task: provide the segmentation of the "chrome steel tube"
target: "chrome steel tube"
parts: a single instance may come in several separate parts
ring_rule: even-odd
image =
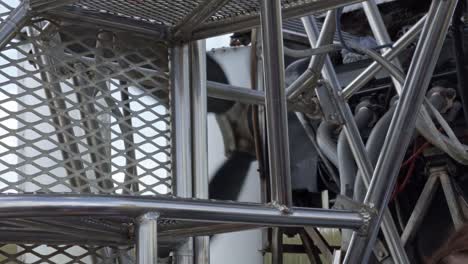
[[[385,207],[386,208],[395,184],[399,169],[410,141],[415,125],[417,114],[421,106],[444,41],[450,21],[456,6],[457,0],[449,0],[445,1],[433,1],[428,15],[431,19],[426,21],[412,62],[398,103],[381,153],[378,160],[372,180],[364,203],[374,205],[379,212],[372,224],[367,237],[353,236],[350,248],[346,256],[345,263],[355,263],[360,262],[367,263],[373,245],[376,238]]]
[[[137,264],[158,264],[158,246],[157,242],[158,228],[158,223],[159,213],[150,212],[141,216],[137,219],[136,252],[137,260]]]
[[[311,57],[309,65],[305,72],[300,75],[289,87],[287,87],[286,93],[287,97],[291,99],[295,98],[301,94],[305,89],[314,87],[320,77],[320,73],[323,67],[326,57],[326,53],[324,53]],[[318,37],[317,44],[312,48],[320,48],[333,42],[336,25],[335,21],[336,11],[332,10],[333,11],[328,11],[321,31]]]
[[[205,40],[199,40],[191,44],[191,100],[192,104],[193,152],[192,163],[193,161],[193,189],[195,198],[208,199],[209,182],[208,165],[207,113],[207,91],[206,84],[207,80],[206,67],[206,49]],[[209,237],[194,237],[194,263],[199,264],[208,264],[210,257],[209,255],[210,251]]]
[[[393,48],[385,52],[381,55],[386,59],[391,60],[395,59],[405,48],[415,41],[421,31],[427,16],[424,16],[407,32],[398,40],[394,43]],[[348,100],[353,94],[359,90],[375,77],[375,75],[382,69],[382,65],[376,62],[374,62],[369,66],[357,77],[347,86],[343,90],[343,97]]]
[[[36,61],[40,69],[40,76],[45,85],[44,86],[44,92],[49,104],[49,109],[53,118],[53,122],[56,127],[57,138],[59,142],[63,147],[61,151],[63,159],[65,162],[65,168],[68,175],[72,175],[70,182],[71,185],[79,189],[83,192],[90,192],[89,184],[86,180],[87,176],[85,172],[83,163],[80,156],[80,151],[77,142],[78,141],[72,126],[72,122],[70,117],[66,110],[66,103],[64,98],[62,89],[57,79],[57,75],[52,73],[51,70],[56,63],[52,56],[39,55],[41,52],[38,46],[33,44],[32,48],[34,55],[38,56]],[[29,36],[33,37],[35,34],[33,27],[28,27],[27,31]],[[46,41],[41,45],[48,45]]]
[[[207,81],[207,90],[208,96],[213,98],[229,100],[243,103],[248,104],[252,104],[265,105],[265,93],[261,91],[247,88],[233,86],[231,85],[219,83],[217,82]]]
[[[4,48],[15,36],[21,29],[26,22],[29,16],[30,10],[29,1],[22,1],[8,16],[6,19],[1,22],[0,27],[0,50]]]
[[[287,107],[285,91],[283,45],[281,5],[281,0],[261,0],[261,11],[263,46],[264,76],[265,86],[266,89],[265,94],[268,141],[269,160],[272,190],[272,200],[286,206],[292,206],[292,199],[290,173],[289,139],[288,134],[287,111]]]
[[[176,47],[171,50],[171,104],[172,130],[172,173],[174,182],[175,196],[187,198],[192,197],[192,161],[191,114],[190,85],[190,57],[188,44],[182,46]],[[187,239],[175,252],[176,263],[181,264],[189,264],[193,263],[193,243],[192,239]]]
[[[260,16],[256,15],[250,16],[239,16],[226,19],[222,22],[213,23],[209,23],[200,27],[194,31],[193,36],[194,39],[201,39],[214,36],[232,32],[237,32],[247,30],[256,27],[260,25]],[[362,2],[364,0],[321,0],[317,1],[313,1],[300,5],[292,5],[283,10],[283,18],[286,19],[297,18],[302,17],[307,14],[320,13],[340,7]]]
[[[265,107],[267,131],[269,162],[269,170],[271,186],[271,200],[275,203],[288,207],[292,207],[292,194],[290,172],[290,160],[287,109],[287,101],[285,87],[285,68],[284,61],[281,4],[281,0],[261,0],[261,19],[264,72],[265,100]],[[283,264],[283,255],[282,248],[283,234],[279,228],[274,228],[272,238],[272,264]]]
[[[198,4],[197,7],[192,10],[189,14],[185,16],[183,20],[174,27],[173,31],[173,35],[175,38],[190,39],[191,37],[191,33],[205,21],[207,20],[227,3],[231,0],[206,0]]]
[[[338,102],[338,108],[345,120],[344,132],[348,140],[349,145],[355,158],[357,164],[362,174],[362,179],[367,187],[372,178],[373,166],[369,158],[350,108],[349,107],[341,96],[339,96],[341,89],[340,85],[332,64],[328,56],[322,74],[326,80],[330,81],[330,85],[336,92]],[[394,246],[399,238],[393,234],[396,229],[392,220],[387,213],[382,226],[385,236],[388,243]],[[312,16],[308,23],[304,23],[307,33],[309,37],[309,41],[313,44],[316,39],[318,28]],[[354,237],[357,234],[353,234]]]
[[[395,263],[405,264],[409,264],[410,262],[407,255],[400,238],[394,221],[389,211],[387,209],[384,214],[382,229],[388,245],[390,253]],[[363,1],[363,8],[370,25],[372,31],[379,45],[386,45],[392,42],[385,25],[377,5],[374,0]],[[397,91],[401,94],[403,83],[394,73],[390,76]],[[402,67],[397,57],[392,62],[396,67],[396,69],[401,71]],[[384,52],[392,49],[387,48],[383,50]],[[391,69],[386,68],[391,74]]]
[[[366,175],[368,176],[367,179],[370,179],[373,172],[373,168],[367,155],[366,150],[358,129],[351,110],[343,98],[339,95],[341,92],[341,86],[335,72],[329,56],[326,56],[325,64],[321,74],[329,83],[336,96],[338,110],[345,121],[344,129],[357,164],[359,169]],[[318,36],[318,27],[314,17],[309,16],[304,18],[303,19],[303,23],[310,42],[312,47],[316,45]]]
[[[102,132],[108,130],[102,127],[97,117],[97,110],[94,103],[95,99],[94,95],[96,92],[95,84],[89,82],[86,78],[82,76],[85,72],[85,66],[81,64],[76,64],[74,67],[78,74],[72,78],[76,91],[77,89],[76,95],[79,106],[82,124],[86,132],[85,135],[92,164],[95,164],[94,173],[98,187],[99,185],[99,192],[104,193],[112,192],[113,184],[111,175],[110,154],[107,150],[107,147],[110,143]]]
[[[387,45],[393,42],[392,41],[389,35],[385,25],[382,17],[375,1],[376,0],[368,0],[363,2],[362,2],[365,13],[370,25],[372,31],[379,46],[380,45]],[[394,85],[397,91],[401,91],[403,85],[398,81],[396,80],[394,76],[391,76]],[[395,58],[392,62],[397,68],[401,70],[402,68],[398,58]],[[390,48],[386,48],[381,50],[385,52],[391,49]]]
[[[99,217],[112,216],[122,216],[137,217],[148,212],[158,212],[162,218],[214,223],[251,224],[268,227],[302,227],[306,226],[329,227],[339,227],[353,229],[358,229],[367,223],[367,216],[363,212],[351,211],[292,207],[289,214],[277,207],[270,205],[247,203],[240,203],[205,200],[186,199],[166,196],[150,197],[123,196],[77,195],[22,195],[0,195],[0,218],[52,217],[83,216],[95,216]]]
[[[172,148],[172,173],[175,178],[175,192],[176,196],[185,198],[192,197],[192,144],[191,133],[192,129],[191,120],[190,78],[189,63],[189,47],[185,45],[181,47],[176,47],[171,50],[171,101],[173,126],[172,129],[173,137]]]

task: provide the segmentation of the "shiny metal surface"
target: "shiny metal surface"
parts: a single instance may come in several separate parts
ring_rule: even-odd
[[[402,264],[410,264],[409,260],[402,242],[399,236],[397,228],[389,210],[385,209],[382,222],[382,227],[381,227],[391,255],[394,262]],[[377,5],[374,0],[369,0],[362,3],[367,18],[378,45],[385,45],[392,42]],[[394,74],[390,68],[386,68],[391,74],[392,81],[395,87],[395,89],[401,93],[404,79],[396,76],[399,72],[403,72],[402,67],[398,59],[391,60],[394,66],[395,64]],[[381,51],[383,52],[389,51],[393,49],[388,48]]]
[[[157,263],[157,228],[160,238],[184,239],[189,236],[203,235],[262,227],[274,227],[274,263],[281,263],[281,227],[319,226],[358,229],[367,224],[369,212],[327,210],[292,207],[290,184],[287,120],[287,103],[284,84],[284,68],[281,24],[282,18],[297,17],[360,1],[356,0],[303,1],[269,0],[236,2],[223,0],[209,1],[195,0],[185,1],[147,0],[129,6],[125,0],[105,0],[50,1],[30,0],[34,12],[43,12],[60,19],[58,25],[65,28],[60,34],[69,42],[52,42],[44,46],[42,29],[38,26],[23,46],[33,43],[40,48],[27,57],[37,63],[42,83],[40,89],[25,86],[21,76],[14,76],[8,81],[26,89],[17,95],[8,94],[5,100],[17,102],[23,107],[19,115],[0,105],[8,116],[32,126],[31,116],[21,116],[26,111],[50,123],[54,134],[35,127],[42,141],[56,136],[58,142],[51,142],[62,156],[58,158],[44,149],[34,156],[25,156],[14,146],[6,146],[8,154],[19,155],[28,164],[35,164],[40,158],[49,159],[56,165],[35,167],[41,173],[30,175],[18,168],[18,180],[13,182],[0,176],[0,181],[9,185],[0,192],[15,191],[16,195],[0,196],[0,223],[8,224],[8,228],[0,228],[0,234],[7,239],[14,235],[34,244],[34,234],[44,234],[46,242],[58,241],[66,235],[81,243],[94,239],[102,242],[114,239],[117,245],[131,242],[131,222],[139,217],[136,228],[138,244],[137,253],[140,263]],[[208,201],[206,107],[207,96],[254,104],[264,104],[266,108],[272,182],[273,204],[269,205]],[[431,13],[437,22],[430,21],[423,37],[438,41],[426,43],[416,55],[423,58],[414,62],[409,80],[405,86],[410,91],[403,95],[400,112],[405,119],[396,119],[389,134],[395,137],[390,139],[375,171],[368,161],[360,136],[352,122],[352,113],[344,101],[373,77],[382,68],[378,63],[372,65],[342,92],[328,56],[314,56],[314,68],[320,69],[324,62],[323,75],[339,100],[340,112],[346,121],[345,128],[358,164],[368,181],[375,175],[366,202],[377,205],[377,209],[386,208],[387,197],[380,197],[393,178],[386,156],[398,161],[395,144],[405,145],[407,138],[398,134],[398,130],[410,125],[413,117],[405,117],[418,106],[420,92],[414,92],[416,87],[424,87],[427,81],[414,73],[430,72],[435,60],[427,59],[426,52],[440,50],[441,35],[445,36],[447,21],[439,14]],[[177,42],[170,52],[170,68],[167,61],[167,45],[141,40],[133,35],[124,37],[122,42],[113,43],[114,39],[133,31],[145,34],[158,34],[163,39],[191,40],[258,26],[262,22],[265,82],[266,93],[206,81],[205,49],[203,43],[183,44]],[[176,263],[209,263],[209,245],[206,238],[187,239],[176,253]],[[2,25],[0,46],[8,44],[29,14],[20,5]],[[383,56],[390,61],[417,37],[424,22],[420,21]],[[48,230],[44,222],[12,219],[30,217],[68,217],[65,223],[74,218],[89,219],[84,225],[67,225],[58,221]],[[365,5],[373,29],[381,43],[388,39],[372,1]],[[57,186],[68,186],[74,194],[64,195],[22,194],[31,183],[43,191],[50,191]],[[79,21],[95,23],[97,28],[120,29],[115,32],[102,33],[88,29],[84,38],[73,29],[84,25]],[[311,17],[304,18],[311,44],[321,41]],[[30,96],[41,102],[51,113],[47,116],[32,103],[20,101],[21,96]],[[183,198],[123,196],[119,194],[154,194],[171,192]],[[164,221],[189,221],[187,229],[166,229]],[[329,11],[323,39],[325,43],[332,34],[325,34],[333,29],[333,11]],[[380,211],[369,241],[376,232],[381,217],[388,227],[389,213]],[[112,256],[119,248],[93,250],[96,255]],[[446,0],[449,4],[437,11],[449,13],[455,1]],[[68,50],[59,56],[48,49],[61,49],[64,44]],[[19,139],[23,128],[18,126],[11,135]],[[80,229],[86,229],[91,224],[95,233],[80,233]],[[384,229],[385,235],[395,237],[394,228]],[[147,136],[145,128],[155,129],[157,135]],[[163,147],[153,141],[160,137],[167,141]],[[111,160],[121,152],[124,162]],[[26,138],[26,145],[37,149],[35,143]],[[141,146],[149,144],[157,150],[149,151]],[[54,183],[44,183],[47,176],[53,178]],[[106,38],[111,39],[110,45],[101,45]],[[53,170],[60,166],[62,177]],[[113,196],[91,195],[105,192]],[[152,124],[160,122],[164,125],[153,128]],[[18,67],[36,67],[24,65],[18,60]],[[128,251],[127,247],[121,257],[126,258]],[[27,71],[26,76],[39,80]],[[161,160],[154,158],[160,154],[165,157]],[[22,50],[16,43],[12,49]],[[75,79],[75,83],[69,84],[67,79]],[[156,104],[162,112],[152,109]],[[156,117],[147,119],[145,113]],[[112,129],[112,137],[105,139]],[[100,223],[107,228],[96,228]],[[161,215],[160,220],[151,211]],[[204,200],[184,199],[193,197]],[[126,260],[118,263],[132,263]]]
[[[195,28],[199,27],[202,23],[209,19],[223,7],[231,1],[229,0],[205,0],[199,3],[195,9],[194,9],[186,16],[178,24],[174,26],[172,34],[174,38],[181,38],[190,39],[191,34]]]
[[[396,112],[392,121],[381,153],[368,192],[366,196],[365,203],[374,205],[377,210],[379,210],[378,217],[373,221],[368,237],[363,237],[353,236],[350,248],[345,259],[345,263],[356,263],[357,260],[367,262],[369,256],[374,242],[377,235],[377,230],[381,221],[384,209],[387,205],[394,187],[399,168],[410,140],[412,132],[414,129],[418,111],[423,101],[424,97],[426,91],[448,29],[451,17],[454,11],[457,1],[434,1],[429,12],[428,17],[433,18],[426,22],[412,62],[408,72],[408,76],[403,88],[403,92],[397,105]]]
[[[357,164],[359,169],[370,179],[373,171],[372,165],[368,159],[366,150],[353,116],[351,109],[341,96],[341,86],[328,54],[325,59],[325,63],[322,72],[322,77],[328,82],[324,85],[330,85],[329,89],[331,89],[337,100],[337,107],[340,114],[344,120],[344,129]],[[316,46],[319,34],[317,25],[314,17],[310,16],[302,19],[308,36],[311,46]]]
[[[357,164],[362,173],[363,181],[367,187],[372,178],[373,167],[367,155],[363,142],[351,111],[349,107],[340,96],[340,94],[336,93],[339,104],[338,106],[342,116],[345,121],[344,130]],[[392,248],[394,252],[402,249],[394,222],[390,214],[386,211],[382,227],[387,241]],[[331,88],[337,91],[341,91],[341,87],[339,83],[330,60],[327,55],[327,59],[322,73],[325,79],[330,82]],[[309,20],[304,24],[310,40],[313,45],[314,43],[318,29],[313,20]],[[403,254],[400,258],[405,259]]]
[[[136,217],[147,212],[158,212],[163,218],[213,223],[227,223],[250,224],[265,226],[301,227],[307,225],[321,227],[340,227],[352,229],[359,229],[364,224],[366,219],[362,213],[350,211],[292,207],[289,214],[274,206],[248,203],[225,202],[208,200],[197,200],[163,196],[152,197],[83,195],[23,195],[0,195],[0,218],[79,216],[121,216]]]
[[[267,129],[269,160],[271,183],[272,201],[288,207],[292,205],[292,200],[290,170],[289,142],[288,131],[286,93],[285,95],[283,44],[281,7],[280,0],[261,0],[262,20],[262,36],[263,40],[262,45],[263,51],[265,98],[266,103],[265,106]]]
[[[137,231],[136,254],[137,258],[136,259],[138,264],[158,264],[158,241],[157,237],[158,231],[158,220],[160,214],[156,213],[149,212],[137,218]]]
[[[30,13],[29,11],[30,7],[28,1],[23,1],[13,10],[9,13],[7,18],[3,20],[0,24],[0,49],[3,49],[14,37],[22,28],[27,21],[29,17]]]
[[[209,185],[208,162],[208,144],[207,121],[207,111],[206,56],[206,47],[205,40],[202,40],[191,43],[191,81],[192,125],[193,155],[192,159],[193,165],[193,196],[196,198],[205,199],[209,199]],[[209,252],[210,248],[209,237],[194,237],[194,262],[197,264],[209,264],[210,257]]]
[[[228,19],[218,21],[215,23],[208,23],[195,30],[193,36],[194,39],[206,38],[231,32],[241,31],[260,26],[260,15],[258,11],[257,12],[249,13],[252,15],[237,17],[233,16]],[[293,1],[288,1],[288,5],[283,5],[283,10],[282,15],[283,19],[298,18],[307,14],[324,12],[335,8],[361,2],[364,0],[328,0],[322,1],[296,1],[301,4],[297,4]],[[233,6],[237,3],[233,2]]]
[[[289,140],[288,131],[287,108],[287,101],[285,87],[284,63],[281,2],[281,0],[261,0],[261,21],[262,37],[263,59],[264,66],[263,68],[265,92],[265,106],[267,133],[267,140],[271,186],[271,201],[287,208],[292,206],[292,196],[290,166]],[[278,228],[274,228],[272,232],[272,264],[283,264],[283,234],[282,230]]]
[[[176,196],[190,199],[193,195],[192,155],[192,138],[191,99],[191,93],[190,88],[191,84],[190,73],[190,48],[188,44],[171,49],[171,65],[173,65],[171,72],[172,85],[171,86],[171,110],[174,121],[172,125],[172,137],[176,138],[173,143],[172,148],[172,158],[173,160],[172,173],[175,177],[175,182],[174,187]],[[189,238],[179,246],[175,253],[176,263],[181,264],[189,264],[193,263],[193,239]]]
[[[316,55],[312,56],[308,67],[305,72],[298,77],[289,87],[287,87],[286,93],[289,99],[293,99],[297,97],[307,89],[313,89],[317,84],[317,82],[321,75],[320,74],[324,64],[326,56],[325,52],[324,54]],[[317,42],[313,49],[317,49],[326,45],[332,44],[335,35],[336,25],[335,21],[336,11],[332,10],[333,11],[328,11],[326,17],[319,35],[317,39]],[[303,18],[302,20],[307,19],[308,18]]]
[[[393,48],[383,53],[383,58],[390,60],[394,59],[406,48],[417,39],[422,29],[427,16],[423,16],[416,24],[394,43]],[[378,62],[374,62],[367,67],[364,71],[349,84],[343,89],[343,97],[348,100],[354,93],[358,91],[366,84],[373,79],[376,74],[383,68]]]
[[[254,104],[265,105],[265,92],[242,87],[237,87],[235,86],[209,81],[207,83],[207,88],[208,96],[214,98],[230,100],[244,103],[249,104]]]
[[[137,20],[141,27],[132,27],[138,32],[151,32],[155,35],[166,39],[181,38],[187,40],[193,40],[206,38],[237,31],[242,31],[260,26],[260,1],[255,0],[233,1],[220,0],[212,1],[192,0],[188,1],[182,0],[171,1],[163,0],[150,0],[129,5],[128,1],[120,0],[108,0],[104,1],[88,0],[78,0],[61,3],[57,1],[48,1],[47,5],[42,5],[38,11],[47,10],[48,14],[66,19],[71,16],[75,22],[91,24],[95,22],[104,23],[109,26],[126,28]],[[334,8],[364,1],[362,0],[322,0],[318,1],[282,0],[282,7],[285,19],[300,17],[306,14],[323,12]],[[154,31],[155,27],[159,29]]]

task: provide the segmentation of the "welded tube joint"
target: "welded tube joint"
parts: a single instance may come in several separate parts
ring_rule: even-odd
[[[137,264],[158,264],[158,255],[157,232],[157,228],[159,216],[159,213],[153,212],[148,212],[138,217],[136,222],[137,228],[137,242],[136,246]]]

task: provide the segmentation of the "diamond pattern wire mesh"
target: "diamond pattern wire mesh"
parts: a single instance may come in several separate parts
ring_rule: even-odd
[[[202,2],[204,0],[124,0],[113,0],[109,1],[91,0],[80,0],[75,5],[85,9],[132,18],[137,20],[141,20],[146,22],[162,24],[168,26],[174,26],[179,22]]]
[[[81,0],[73,5],[89,10],[126,17],[151,23],[155,23],[165,25],[170,27],[176,25],[183,20],[184,17],[188,15],[199,5],[207,0],[104,0]],[[208,17],[206,23],[211,23],[222,20],[243,16],[250,16],[259,14],[260,11],[259,0],[231,0],[223,7],[209,18]],[[294,6],[298,6],[310,3],[317,0],[282,0],[283,8],[289,8]]]
[[[171,193],[170,120],[168,85],[168,50],[165,44],[123,32],[100,31],[72,26],[62,27],[53,21],[47,21],[35,18],[0,53],[0,193],[55,193],[154,195]],[[0,245],[0,263],[134,263],[133,251],[130,247],[118,248],[98,246],[16,245]],[[4,20],[8,14],[20,2],[4,0],[0,2],[0,21]]]
[[[42,22],[29,26],[28,31],[30,36],[23,34],[23,40],[10,43],[0,54],[0,193],[37,192],[71,192],[103,194],[164,194],[170,192],[170,132],[167,89],[167,50],[163,44],[133,38],[120,33],[88,31],[74,27],[58,29],[51,22]]]
[[[71,264],[106,263],[134,263],[132,250],[125,248],[116,248],[92,246],[67,246],[25,245],[0,245],[0,264],[15,264],[20,263],[37,264],[41,263],[66,264]]]
[[[11,0],[9,1],[0,1],[0,23],[3,23],[5,19],[16,6],[18,6],[19,2],[18,0]]]

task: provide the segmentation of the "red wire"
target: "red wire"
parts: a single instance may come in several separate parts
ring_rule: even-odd
[[[392,195],[392,200],[394,200],[398,194],[402,192],[406,187],[415,170],[416,160],[419,156],[426,148],[430,146],[430,143],[426,142],[423,144],[418,148],[416,148],[416,144],[415,142],[413,154],[402,164],[401,168],[403,168],[409,165],[409,167],[405,176],[402,183],[397,185]]]
[[[425,149],[431,145],[429,142],[427,142],[422,145],[415,151],[413,152],[412,156],[411,156],[402,164],[402,168],[407,166],[417,159],[418,157]]]

